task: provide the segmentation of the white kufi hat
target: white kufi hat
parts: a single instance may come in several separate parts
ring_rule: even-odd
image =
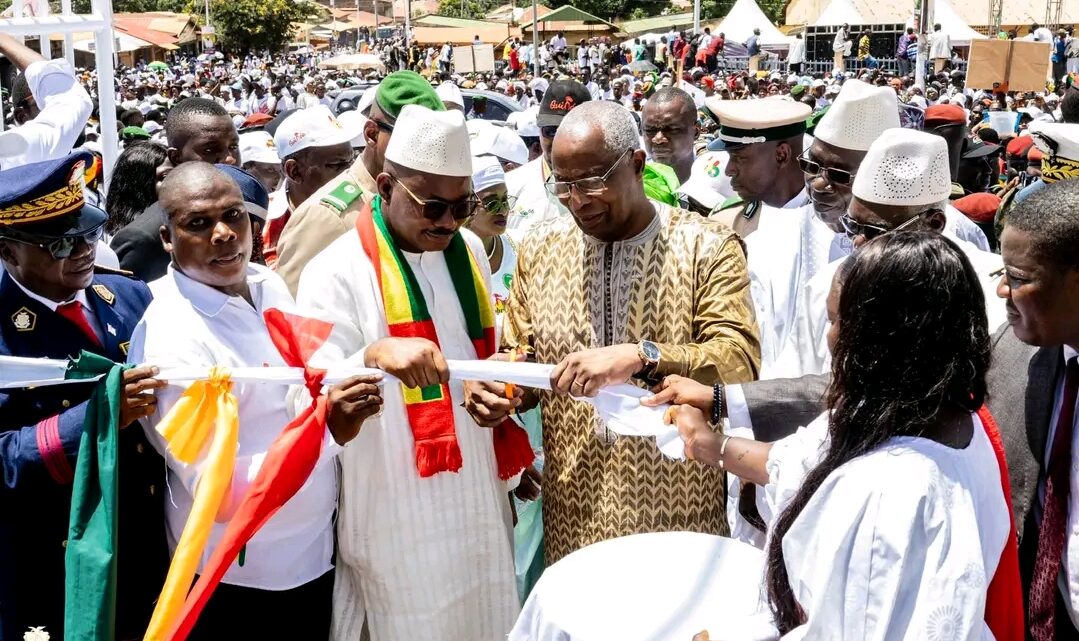
[[[385,154],[386,159],[398,165],[429,174],[448,176],[472,177],[472,168],[469,135],[464,116],[460,111],[452,110],[436,112],[422,106],[413,104],[404,106],[398,117]]]
[[[489,155],[472,157],[473,171],[472,176],[473,190],[477,193],[500,184],[505,184],[505,173],[497,157]]]
[[[866,151],[885,130],[900,127],[898,100],[894,90],[888,87],[875,87],[859,80],[853,79],[845,83],[836,99],[817,125],[814,131],[814,137],[833,146],[849,150]]]
[[[944,138],[924,132],[900,128],[893,128],[885,131],[870,147],[855,177],[852,189],[854,196],[868,203],[887,205],[912,206],[931,205],[948,199],[951,192],[950,166],[947,145]]]
[[[457,105],[463,108],[465,104],[461,90],[456,84],[451,81],[444,81],[436,88],[436,92],[440,99],[445,103],[449,103]]]

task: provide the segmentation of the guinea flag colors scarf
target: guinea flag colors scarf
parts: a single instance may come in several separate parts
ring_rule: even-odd
[[[375,197],[357,219],[356,226],[363,250],[374,268],[385,312],[390,337],[420,337],[439,344],[435,326],[414,273],[390,234],[381,211],[381,197]],[[421,388],[402,388],[408,420],[414,437],[416,464],[420,477],[429,477],[443,471],[458,471],[462,465],[462,458],[456,435],[452,401],[448,385],[444,383]],[[475,258],[459,232],[453,236],[443,255],[466,321],[466,328],[478,358],[485,359],[496,352],[493,303]],[[509,479],[533,462],[533,453],[524,430],[508,419],[494,429],[494,445],[500,479]]]

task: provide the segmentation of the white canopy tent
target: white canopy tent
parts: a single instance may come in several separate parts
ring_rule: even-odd
[[[972,29],[968,23],[961,18],[948,0],[935,0],[933,7],[933,24],[941,24],[941,30],[948,35],[953,46],[969,46],[972,40],[984,40],[988,37]],[[913,15],[907,22],[907,26],[914,27]]]
[[[151,43],[145,41],[114,29],[114,47],[116,52],[129,52],[152,47]],[[96,42],[95,38],[88,34],[86,38],[78,38],[74,40],[73,47],[77,50],[92,53],[96,52]]]
[[[761,33],[759,41],[762,48],[777,49],[784,49],[789,46],[790,38],[782,33],[766,16],[754,0],[737,0],[728,15],[718,22],[710,26],[712,34],[724,33],[728,45],[744,43],[753,33],[753,28],[759,28]]]
[[[825,9],[811,25],[817,27],[840,26],[844,24],[855,25],[859,25],[866,24],[866,21],[859,12],[855,6],[852,0],[832,0]]]

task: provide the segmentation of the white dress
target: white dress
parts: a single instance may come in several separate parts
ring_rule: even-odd
[[[478,427],[464,409],[461,383],[450,383],[454,418],[464,466],[458,471],[421,479],[416,469],[413,439],[399,385],[385,385],[383,414],[365,421],[362,431],[341,456],[341,492],[338,520],[338,555],[334,597],[333,638],[342,641],[358,640],[366,617],[372,641],[420,639],[427,641],[494,641],[504,639],[519,612],[511,538],[511,521],[506,484],[498,478],[490,430]],[[300,279],[298,302],[336,325],[327,345],[317,354],[313,364],[363,363],[363,348],[389,333],[372,265],[360,245],[358,234],[351,232],[337,239],[307,265]],[[476,358],[442,253],[405,254],[433,317],[443,354],[451,360]],[[481,243],[471,232],[461,231],[487,280],[490,268]]]
[[[972,443],[960,450],[924,438],[894,437],[880,447],[839,467],[825,479],[783,538],[784,559],[795,598],[806,613],[806,623],[784,635],[784,639],[884,641],[916,640],[937,641],[988,641],[994,638],[984,621],[986,592],[1001,557],[1010,529],[1010,517],[1001,486],[998,461],[978,417],[971,414],[974,425]],[[804,434],[792,438],[792,447],[781,447],[779,441],[769,458],[769,495],[777,512],[783,509],[823,451],[819,438]]]

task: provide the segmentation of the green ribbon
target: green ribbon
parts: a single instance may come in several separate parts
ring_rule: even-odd
[[[65,639],[111,641],[115,638],[116,612],[118,501],[118,438],[124,366],[98,355],[83,351],[69,365],[65,378],[72,380],[90,379],[102,375],[87,405],[74,476],[66,556],[65,609]]]

